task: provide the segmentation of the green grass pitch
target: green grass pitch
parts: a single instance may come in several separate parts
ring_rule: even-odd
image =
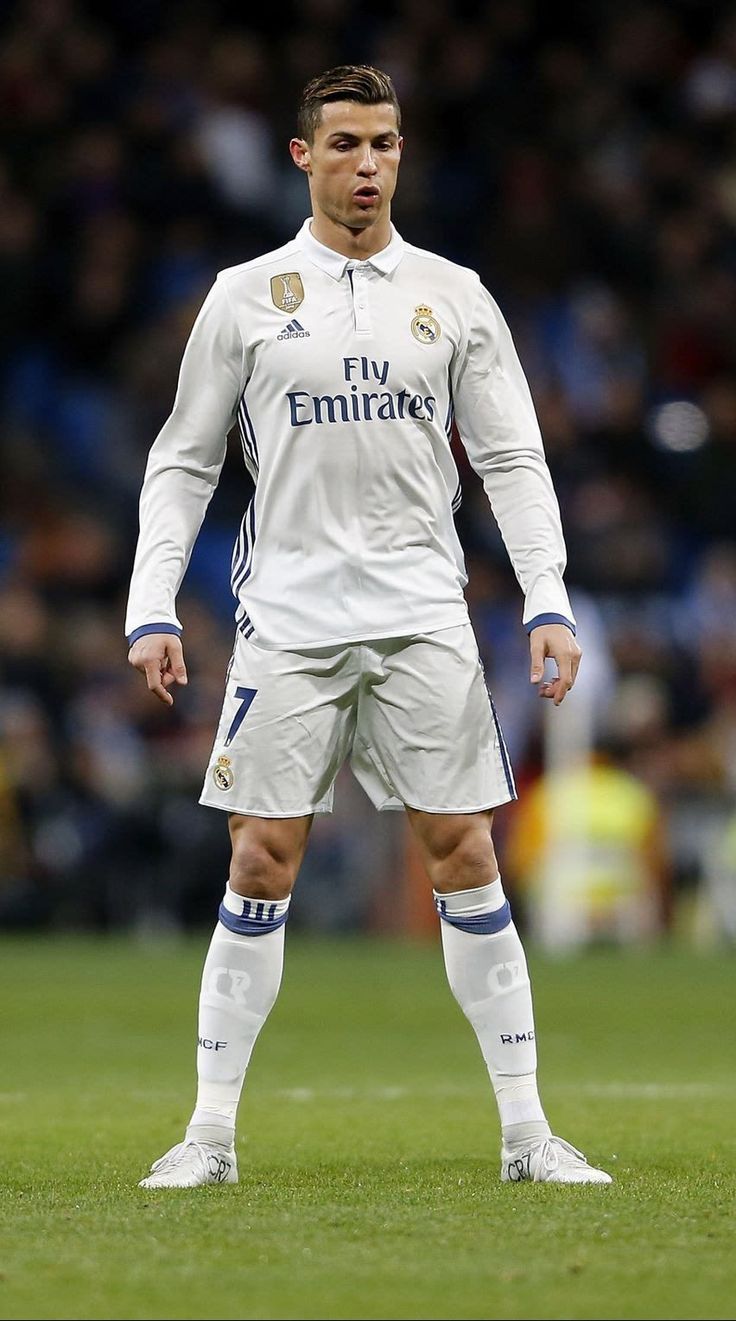
[[[674,949],[642,954],[600,951],[555,964],[532,952],[543,1095],[554,1127],[617,1177],[611,1189],[500,1184],[497,1121],[478,1046],[445,985],[439,948],[374,939],[313,940],[291,934],[282,995],[255,1052],[241,1109],[239,1186],[150,1193],[135,1186],[150,1162],[180,1137],[191,1105],[196,993],[207,938],[159,944],[74,939],[0,941],[3,1015],[0,1117],[3,1133],[0,1190],[0,1317],[13,1318],[730,1318],[736,1314],[734,963],[726,954],[708,957]]]

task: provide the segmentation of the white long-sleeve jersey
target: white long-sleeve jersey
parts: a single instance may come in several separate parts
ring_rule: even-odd
[[[262,647],[290,649],[435,631],[467,620],[464,559],[453,521],[461,487],[449,443],[453,415],[473,468],[480,475],[526,601],[522,617],[527,628],[553,619],[575,626],[563,580],[565,552],[559,514],[529,389],[502,314],[474,272],[405,243],[395,230],[385,250],[357,264],[314,240],[308,220],[294,239],[279,249],[219,274],[198,315],[183,357],[174,408],[150,451],[140,502],[140,529],[125,626],[130,641],[149,631],[181,632],[174,602],[224,460],[227,433],[238,420],[245,463],[255,482],[255,494],[243,518],[231,562],[237,626]]]

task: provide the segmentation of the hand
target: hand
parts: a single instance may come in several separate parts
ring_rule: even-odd
[[[530,635],[531,669],[531,683],[538,683],[542,678],[545,658],[550,657],[557,663],[558,678],[541,684],[539,691],[541,697],[551,698],[558,707],[575,681],[582,653],[571,630],[563,624],[546,624],[534,628]]]
[[[130,649],[128,656],[129,663],[135,668],[145,674],[149,690],[165,704],[173,706],[173,695],[167,690],[175,683],[186,685],[188,681],[184,662],[182,645],[178,636],[173,634],[154,633],[141,636]]]

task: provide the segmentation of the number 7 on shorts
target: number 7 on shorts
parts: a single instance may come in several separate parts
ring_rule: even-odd
[[[240,686],[237,686],[235,692],[236,698],[240,699],[240,704],[236,711],[226,738],[224,746],[228,747],[231,743],[237,732],[255,697],[258,690]]]

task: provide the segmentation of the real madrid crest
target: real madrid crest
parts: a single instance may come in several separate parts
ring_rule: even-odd
[[[272,301],[278,310],[291,314],[296,311],[304,299],[304,288],[300,274],[295,272],[272,276],[270,282]]]
[[[218,759],[212,770],[212,774],[216,787],[222,791],[226,791],[232,788],[234,780],[230,759],[226,756],[222,755]]]
[[[440,325],[432,313],[432,309],[426,305],[420,305],[415,308],[415,315],[411,323],[411,332],[418,341],[425,344],[435,343],[439,339],[441,332]]]

